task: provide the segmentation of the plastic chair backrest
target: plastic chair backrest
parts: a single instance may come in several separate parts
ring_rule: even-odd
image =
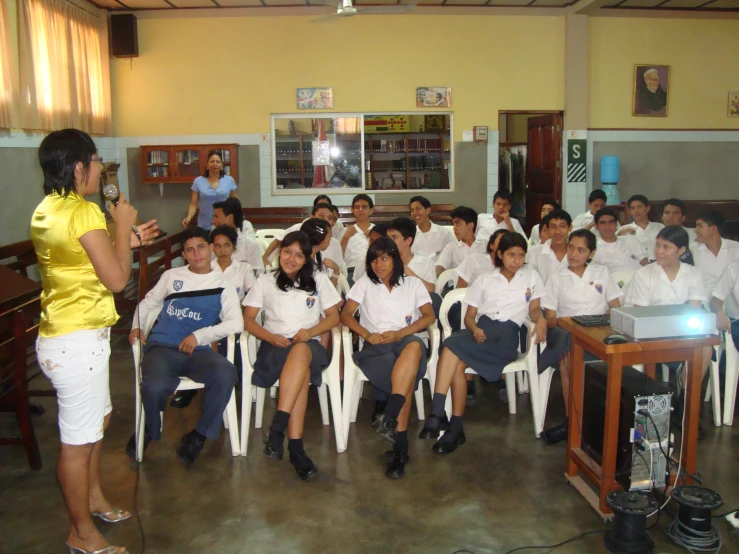
[[[346,275],[340,274],[337,279],[337,283],[336,287],[339,294],[345,297],[349,294],[350,288]]]
[[[456,285],[457,279],[456,269],[447,269],[442,272],[437,278],[435,292],[441,296],[442,292],[449,282],[451,282],[453,287],[457,286]]]
[[[438,318],[441,323],[442,329],[445,337],[451,336],[452,332],[450,324],[448,314],[452,305],[457,302],[462,302],[462,327],[464,327],[464,314],[466,311],[466,306],[463,301],[467,289],[454,289],[448,293],[444,298],[441,305]]]
[[[286,231],[283,229],[260,229],[255,231],[258,238],[264,238],[269,239],[269,243],[278,235],[283,235]]]
[[[636,270],[622,270],[622,271],[613,272],[612,276],[614,280],[622,289],[626,289],[627,286],[630,282]]]

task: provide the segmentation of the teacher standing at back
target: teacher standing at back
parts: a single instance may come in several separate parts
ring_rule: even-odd
[[[230,196],[237,197],[236,190],[237,186],[233,178],[225,173],[220,151],[212,149],[207,156],[207,167],[203,176],[199,176],[195,179],[191,188],[191,198],[186,218],[182,222],[183,227],[189,226],[197,210],[199,210],[197,225],[206,230],[210,230],[212,226],[213,208],[214,203],[223,201]]]

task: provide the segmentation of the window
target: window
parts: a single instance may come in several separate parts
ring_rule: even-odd
[[[17,101],[17,67],[14,49],[12,45],[10,34],[10,20],[6,0],[0,0],[0,128],[18,127],[16,112],[18,108]]]

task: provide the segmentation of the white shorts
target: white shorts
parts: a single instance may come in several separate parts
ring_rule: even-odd
[[[109,388],[109,363],[110,349],[109,328],[93,330],[83,330],[52,338],[38,337],[36,347],[38,363],[56,390],[58,403],[60,436],[62,443],[72,445],[95,443],[104,437],[104,417],[112,411]]]

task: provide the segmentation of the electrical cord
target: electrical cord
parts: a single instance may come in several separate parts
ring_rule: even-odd
[[[684,524],[678,519],[674,519],[671,523],[664,528],[664,532],[677,544],[687,550],[692,554],[696,554],[701,552],[718,553],[722,549],[723,543],[721,536],[717,529],[712,525],[710,531],[700,531],[689,527]]]

